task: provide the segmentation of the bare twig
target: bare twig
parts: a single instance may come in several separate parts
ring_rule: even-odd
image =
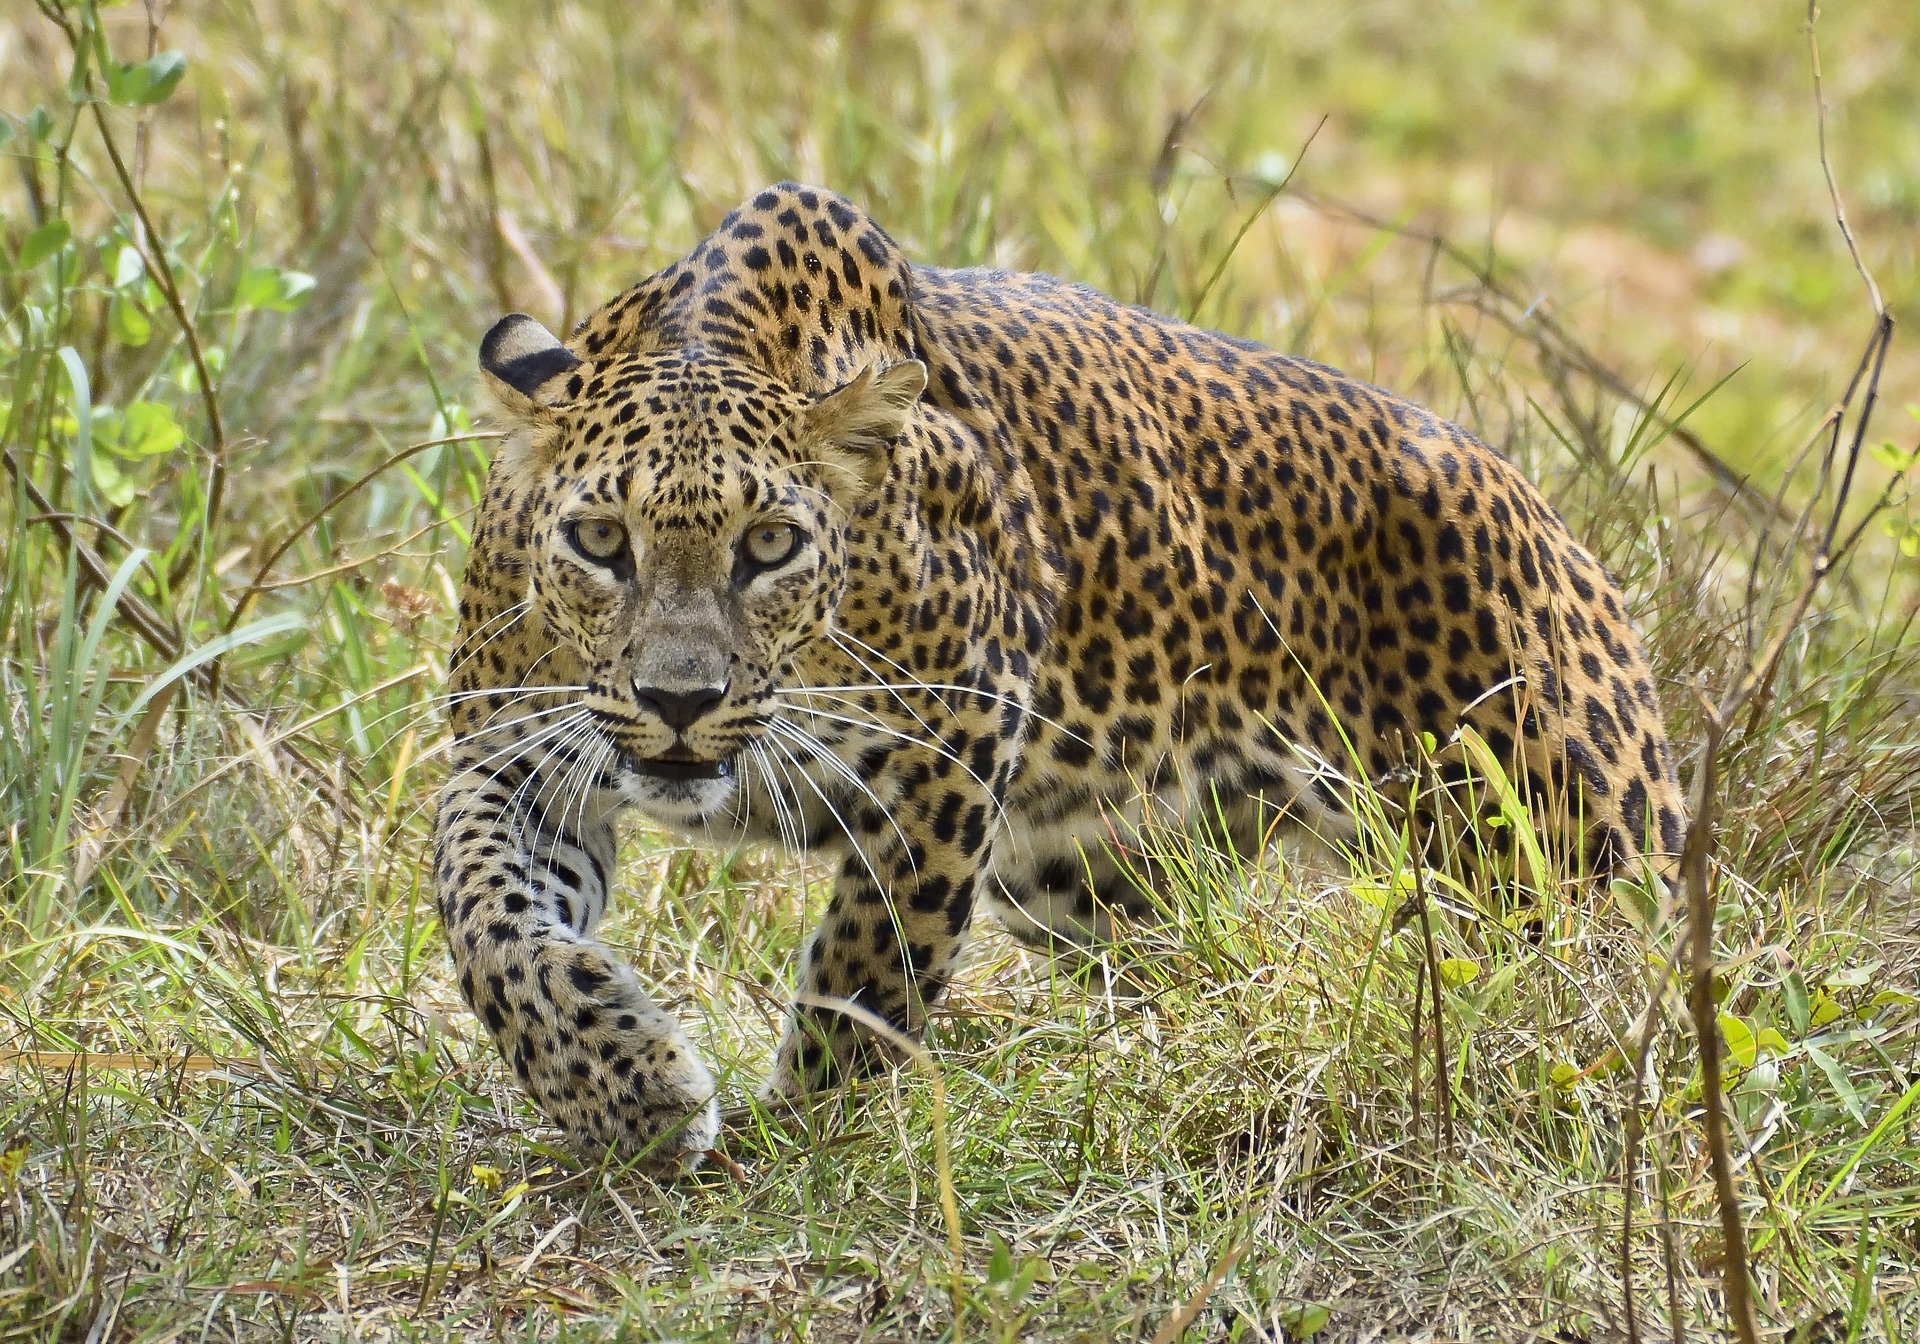
[[[1153,1338],[1153,1344],[1171,1344],[1181,1338],[1204,1309],[1208,1301],[1251,1246],[1251,1241],[1243,1241],[1227,1251],[1213,1267],[1197,1292],[1164,1322]]]
[[[141,192],[118,147],[106,117],[104,100],[91,96],[88,105],[117,180],[140,226],[131,236],[147,272],[156,283],[180,331],[194,369],[208,425],[212,470],[200,527],[203,538],[210,537],[220,517],[228,470],[228,445],[217,395],[194,321],[183,300],[163,242],[148,213]],[[86,33],[67,24],[62,15],[42,8],[62,29],[78,55]],[[169,577],[177,582],[190,562],[191,549],[182,549]]]
[[[1691,819],[1680,864],[1687,905],[1688,995],[1702,1077],[1702,1122],[1714,1184],[1723,1241],[1722,1265],[1728,1316],[1740,1344],[1757,1344],[1758,1328],[1752,1296],[1748,1245],[1728,1143],[1714,980],[1712,864],[1720,759],[1729,723],[1751,705],[1756,718],[1775,680],[1786,649],[1798,631],[1820,586],[1831,574],[1859,460],[1874,411],[1893,323],[1852,236],[1827,153],[1815,26],[1818,4],[1809,0],[1808,21],[1821,160],[1838,225],[1875,311],[1872,330],[1845,392],[1821,425],[1827,441],[1813,495],[1795,527],[1796,537],[1804,533],[1829,486],[1835,482],[1824,527],[1799,590],[1765,646],[1750,659],[1746,671],[1718,703],[1702,702],[1706,723],[1695,784]],[[1858,537],[1858,528],[1846,538],[1842,554]],[[1845,434],[1849,413],[1853,416],[1853,434]]]
[[[325,515],[389,469],[431,448],[457,443],[496,438],[497,434],[490,432],[475,432],[445,437],[415,443],[388,457],[323,502],[300,521],[264,559],[247,587],[238,598],[223,628],[228,634],[236,627],[255,598],[268,587],[267,579],[278,560]]]
[[[29,499],[40,512],[39,516],[71,549],[81,567],[79,578],[85,588],[105,592],[110,586],[113,570],[102,557],[76,534],[70,514],[56,509],[9,449],[0,455],[9,473],[20,483]],[[138,594],[125,587],[116,598],[116,607],[122,618],[153,649],[169,661],[178,658],[184,643],[178,630]],[[206,685],[204,666],[191,673],[198,684]]]
[[[1884,315],[1885,307],[1878,286],[1863,260],[1846,215],[1827,148],[1826,115],[1819,50],[1817,40],[1818,0],[1809,0],[1807,11],[1807,34],[1816,116],[1820,160],[1834,210],[1836,223],[1847,246],[1854,265],[1866,288],[1876,316]]]
[[[1689,1006],[1694,1022],[1702,1078],[1703,1121],[1720,1218],[1723,1243],[1722,1273],[1728,1313],[1740,1344],[1758,1344],[1758,1332],[1751,1295],[1747,1242],[1726,1134],[1719,1033],[1714,992],[1713,903],[1708,875],[1719,756],[1727,720],[1710,704],[1706,704],[1707,728],[1695,791],[1693,818],[1680,861],[1688,893]]]
[[[866,1007],[844,999],[825,997],[802,992],[793,997],[795,1006],[833,1012],[854,1021],[904,1055],[926,1075],[931,1093],[932,1136],[941,1210],[948,1229],[949,1293],[954,1322],[950,1338],[957,1342],[961,1336],[961,1318],[964,1301],[964,1245],[952,1170],[951,1143],[947,1118],[945,1085],[939,1066],[924,1045]]]
[[[1630,1344],[1641,1344],[1632,1265],[1633,1221],[1640,1146],[1644,1136],[1644,1089],[1646,1068],[1659,1021],[1664,988],[1672,977],[1685,943],[1678,940],[1654,980],[1648,1003],[1626,1038],[1632,1043],[1632,1077],[1630,1081],[1622,1160],[1622,1216],[1620,1271],[1624,1312]],[[1663,909],[1658,924],[1664,924],[1671,912]],[[1609,1055],[1621,1053],[1617,1046]],[[1673,1329],[1683,1328],[1675,1321]]]
[[[1436,1137],[1442,1156],[1450,1157],[1454,1151],[1453,1110],[1450,1091],[1450,1072],[1445,1031],[1442,984],[1424,876],[1425,856],[1418,831],[1418,814],[1410,804],[1408,811],[1409,855],[1423,940],[1424,970],[1428,979],[1433,1007],[1435,1078],[1434,1096]]]

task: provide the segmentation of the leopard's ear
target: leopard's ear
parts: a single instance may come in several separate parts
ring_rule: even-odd
[[[927,367],[917,359],[888,366],[870,365],[853,380],[819,398],[804,413],[805,431],[827,458],[854,475],[866,489],[876,485],[887,475],[889,446],[908,426],[913,408],[927,384]]]
[[[562,377],[578,368],[583,362],[533,317],[514,312],[500,319],[484,336],[479,347],[479,367],[497,405],[507,419],[525,424],[544,424],[552,420],[552,408],[567,399],[567,384]]]

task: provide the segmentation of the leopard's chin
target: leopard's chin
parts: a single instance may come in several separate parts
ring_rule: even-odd
[[[739,787],[734,759],[702,759],[681,752],[646,759],[624,754],[617,771],[621,799],[652,821],[677,829],[704,830],[707,820],[728,806]]]

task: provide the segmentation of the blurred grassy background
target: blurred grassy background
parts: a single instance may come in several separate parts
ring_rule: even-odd
[[[1765,496],[1806,499],[1817,477],[1799,453],[1847,384],[1872,320],[1820,171],[1803,8],[1722,0],[1252,3],[477,4],[222,3],[87,6],[0,0],[0,339],[6,479],[0,785],[0,1338],[636,1333],[650,1337],[1153,1337],[1219,1273],[1188,1338],[1623,1338],[1619,1234],[1624,1075],[1607,1063],[1670,933],[1629,943],[1573,914],[1555,959],[1464,926],[1441,934],[1476,974],[1449,991],[1464,1152],[1427,1145],[1406,1088],[1415,960],[1382,932],[1378,893],[1271,857],[1249,878],[1197,854],[1167,937],[1149,945],[1150,1013],[1090,1000],[992,939],[935,1037],[953,1109],[966,1251],[962,1306],[950,1307],[924,1081],[878,1088],[815,1136],[741,1135],[746,1184],[661,1191],[580,1176],[551,1154],[452,990],[419,873],[453,589],[487,444],[471,436],[476,335],[513,307],[559,327],[681,251],[757,185],[790,175],[847,192],[923,260],[1046,270],[1340,366],[1427,401],[1525,462],[1630,589],[1683,740],[1779,614],[1803,568],[1760,546]],[[1919,1333],[1914,880],[1920,765],[1913,514],[1896,469],[1919,432],[1920,346],[1899,334],[1886,364],[1861,501],[1892,494],[1730,747],[1721,901],[1739,1121],[1758,1149],[1746,1190],[1767,1323],[1890,1340]],[[809,890],[792,864],[757,855],[700,857],[642,835],[613,934],[696,1027],[739,1094],[764,1062]],[[1903,325],[1920,294],[1920,10],[1879,0],[1835,6],[1819,21],[1833,162],[1865,260]],[[1684,1038],[1663,1031],[1652,1066],[1634,1267],[1646,1337],[1714,1318],[1717,1265]],[[152,256],[156,235],[217,395],[225,449]],[[1710,389],[1686,425],[1751,495],[1739,500],[1660,427]]]

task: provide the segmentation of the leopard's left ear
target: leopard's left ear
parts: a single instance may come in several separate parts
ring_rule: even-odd
[[[851,381],[816,400],[804,413],[805,432],[834,461],[849,471],[868,489],[878,484],[887,474],[889,445],[909,426],[912,410],[927,385],[927,368],[919,359],[887,366],[871,365]]]
[[[567,398],[567,385],[562,376],[571,373],[583,363],[535,318],[514,312],[500,319],[483,337],[479,351],[479,366],[500,410],[515,421],[539,423],[551,419],[550,409]]]

